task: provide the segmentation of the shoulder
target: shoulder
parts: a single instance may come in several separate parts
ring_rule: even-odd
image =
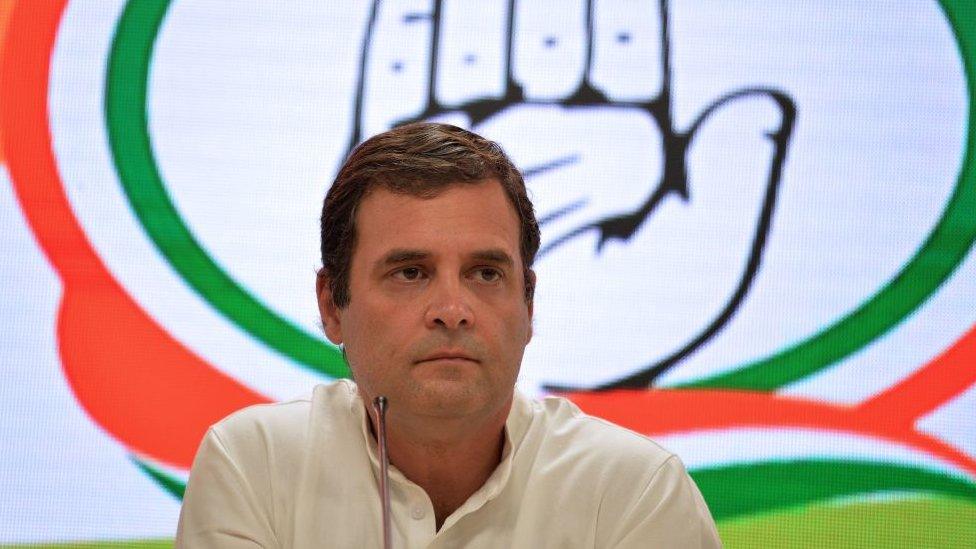
[[[252,452],[256,450],[270,451],[275,448],[300,446],[307,439],[310,420],[315,410],[325,408],[326,414],[314,414],[334,417],[341,415],[334,412],[346,407],[355,393],[355,385],[348,381],[342,380],[328,384],[319,385],[308,395],[276,403],[253,405],[234,412],[212,426],[209,435],[231,452],[237,451]]]
[[[569,400],[558,397],[548,397],[538,401],[530,401],[533,419],[524,441],[525,455],[532,463],[532,477],[558,490],[564,489],[576,494],[584,493],[589,495],[588,500],[603,512],[611,509],[617,514],[626,512],[642,500],[653,500],[662,497],[661,490],[667,491],[691,482],[679,458],[647,436],[585,413]]]
[[[592,517],[596,546],[633,547],[720,547],[714,525],[704,500],[679,458],[647,436],[584,413],[573,403],[563,398],[550,397],[531,402],[533,421],[525,440],[527,446],[536,446],[536,452],[529,452],[533,457],[533,475],[553,498],[548,500],[571,501],[578,517]]]
[[[561,397],[546,397],[538,401],[532,401],[535,418],[540,422],[543,450],[549,447],[556,450],[570,449],[577,458],[597,466],[602,463],[607,468],[614,468],[623,473],[642,473],[641,477],[659,469],[676,456],[647,436],[585,413],[569,400]]]

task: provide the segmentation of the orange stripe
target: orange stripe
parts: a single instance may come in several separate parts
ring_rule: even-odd
[[[885,391],[864,402],[860,407],[864,413],[876,415],[900,422],[912,423],[972,386],[976,383],[976,325],[967,334],[927,365]]]
[[[906,445],[951,463],[976,476],[976,460],[939,440],[915,430],[913,425],[865,413],[856,408],[765,393],[725,390],[617,390],[619,391],[575,393],[565,395],[586,412],[648,435],[659,435],[686,432],[756,427],[763,428],[799,428],[855,434]]]
[[[32,3],[22,2],[14,6],[0,70],[0,81],[11,84],[0,88],[0,123],[13,138],[3,144],[17,197],[40,246],[65,283],[57,330],[63,369],[76,398],[96,422],[133,451],[176,467],[189,467],[206,427],[239,407],[269,401],[211,366],[171,337],[143,311],[117,283],[97,255],[73,213],[59,177],[47,121],[48,66],[65,1]]]
[[[0,0],[0,63],[2,63],[3,53],[5,42],[7,26],[14,6],[14,0]],[[0,165],[4,164],[3,143],[3,128],[0,124]],[[0,86],[4,86],[4,81],[0,79]],[[3,68],[0,68],[1,73]]]

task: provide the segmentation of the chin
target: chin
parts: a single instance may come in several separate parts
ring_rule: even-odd
[[[473,382],[469,379],[427,379],[418,387],[416,404],[419,412],[434,417],[463,417],[482,412],[491,407],[491,392],[479,384]]]

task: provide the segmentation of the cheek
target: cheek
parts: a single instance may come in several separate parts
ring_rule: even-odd
[[[385,362],[396,356],[398,346],[406,342],[408,333],[406,324],[408,313],[405,307],[386,307],[373,303],[365,302],[359,304],[359,308],[350,314],[344,327],[347,344],[347,349],[355,349],[355,357],[373,364]]]
[[[531,320],[525,309],[514,309],[507,314],[500,316],[496,332],[502,341],[496,342],[502,346],[502,352],[511,355],[521,356],[525,345],[527,344],[531,335]]]

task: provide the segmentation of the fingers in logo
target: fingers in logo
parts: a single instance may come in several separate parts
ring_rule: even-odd
[[[445,109],[459,108],[479,100],[494,99],[504,96],[508,79],[509,19],[509,0],[483,0],[475,4],[462,0],[447,0],[441,4],[437,23],[436,64],[434,68],[435,99]]]
[[[418,116],[425,111],[430,101],[431,66],[433,57],[432,44],[435,37],[434,21],[435,15],[428,0],[403,1],[374,3],[364,41],[356,112],[357,118],[352,145],[366,137],[386,130],[401,121]]]
[[[513,78],[523,89],[526,99],[535,102],[556,102],[573,94],[579,87],[585,75],[589,46],[588,28],[589,14],[589,2],[582,0],[571,1],[553,0],[519,1],[515,7],[515,20],[512,68]]]
[[[590,39],[592,52],[588,75],[589,83],[610,100],[627,102],[652,100],[660,94],[663,84],[662,61],[666,39],[662,17],[662,5],[651,1],[619,0],[594,0],[591,12],[592,22]]]
[[[354,134],[350,147],[366,137],[399,124],[449,115],[448,120],[468,127],[487,120],[508,106],[524,103],[589,106],[656,100],[664,87],[666,58],[666,29],[663,4],[625,0],[526,1],[488,0],[474,4],[457,0],[374,2],[363,45]]]
[[[522,97],[511,81],[508,62],[511,39],[512,13],[510,0],[487,0],[474,4],[461,1],[410,1],[374,2],[363,41],[353,129],[349,150],[365,138],[400,124],[435,118],[465,127],[494,114],[507,103],[506,96]]]

